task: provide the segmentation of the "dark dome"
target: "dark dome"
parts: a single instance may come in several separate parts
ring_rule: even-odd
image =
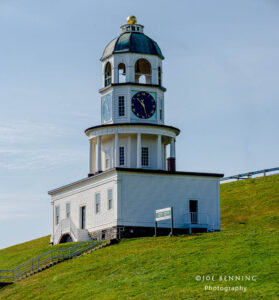
[[[106,47],[103,53],[101,60],[106,58],[115,53],[125,53],[129,52],[134,53],[138,53],[156,55],[163,59],[165,59],[157,43],[146,35],[142,33],[132,32],[124,32],[117,38],[111,41]]]

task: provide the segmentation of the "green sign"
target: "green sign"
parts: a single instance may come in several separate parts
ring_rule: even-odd
[[[158,210],[155,211],[155,220],[158,221],[169,219],[171,219],[172,216],[171,211],[171,207],[167,208]]]

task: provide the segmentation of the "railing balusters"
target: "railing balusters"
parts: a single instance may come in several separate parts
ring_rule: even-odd
[[[32,269],[32,273],[36,270],[38,271],[41,265],[44,265],[50,261],[52,262],[56,260],[58,263],[61,257],[61,261],[66,259],[80,254],[88,250],[93,248],[101,242],[93,239],[92,241],[88,242],[81,242],[71,247],[64,249],[58,249],[48,251],[39,256],[36,257],[20,265],[13,269],[9,270],[0,270],[0,278],[7,279],[12,279],[12,281],[18,280],[22,275],[27,274]],[[111,237],[111,232],[107,232],[107,238]],[[54,254],[56,251],[56,257]],[[59,254],[61,251],[62,255]],[[1,274],[6,274],[4,276]],[[50,254],[50,257],[47,256]],[[117,235],[118,229],[116,233]],[[115,235],[112,236],[115,237]]]

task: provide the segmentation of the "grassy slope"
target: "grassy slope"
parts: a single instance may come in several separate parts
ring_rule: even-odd
[[[199,234],[188,236],[132,239],[123,241],[119,244],[99,250],[94,253],[57,265],[41,273],[0,290],[0,299],[156,299],[221,299],[279,299],[279,291],[278,287],[279,275],[278,259],[279,255],[278,239],[279,211],[279,175],[224,184],[221,185],[222,231],[208,234]],[[247,293],[236,292],[204,291],[205,283],[195,281],[195,275],[257,275],[257,282],[209,282],[213,286],[247,286]],[[15,264],[15,260],[19,260],[18,255],[23,249],[27,255],[47,249],[48,238],[43,238],[5,249],[0,251],[0,268]]]

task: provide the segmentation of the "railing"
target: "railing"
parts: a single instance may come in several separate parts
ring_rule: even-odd
[[[105,80],[105,87],[110,85],[111,83],[112,76],[110,76],[106,75]]]
[[[207,213],[200,213],[194,212],[190,212],[186,214],[186,225],[188,226],[190,235],[192,232],[192,228],[206,228],[206,231],[213,231],[213,224],[210,224],[209,217]]]
[[[263,174],[263,176],[266,176],[266,173],[279,171],[279,167],[274,168],[266,169],[255,171],[239,174],[226,177],[225,177],[219,180],[223,181],[228,180],[235,179],[239,180],[240,179],[245,179],[250,178],[254,175],[261,174]]]
[[[57,244],[62,235],[67,233],[71,234],[74,239],[74,241],[79,241],[81,236],[84,232],[88,233],[89,232],[85,229],[78,229],[73,222],[69,216],[68,218],[64,219],[61,220],[57,228],[53,237],[53,243],[56,244]]]
[[[135,74],[135,83],[146,84],[151,84],[151,76],[150,74],[136,73]]]
[[[192,212],[188,212],[190,213],[186,213],[186,224],[189,225],[187,224],[208,225],[209,223],[209,218],[207,213],[202,213]]]
[[[51,250],[18,266],[13,269],[9,270],[0,270],[0,282],[5,282],[9,281],[9,282],[18,280],[25,275],[32,274],[41,270],[46,266],[50,266],[54,264],[73,257],[81,254],[97,246],[100,242],[95,240],[95,241],[86,242],[82,242],[70,248],[62,249],[57,249]]]

